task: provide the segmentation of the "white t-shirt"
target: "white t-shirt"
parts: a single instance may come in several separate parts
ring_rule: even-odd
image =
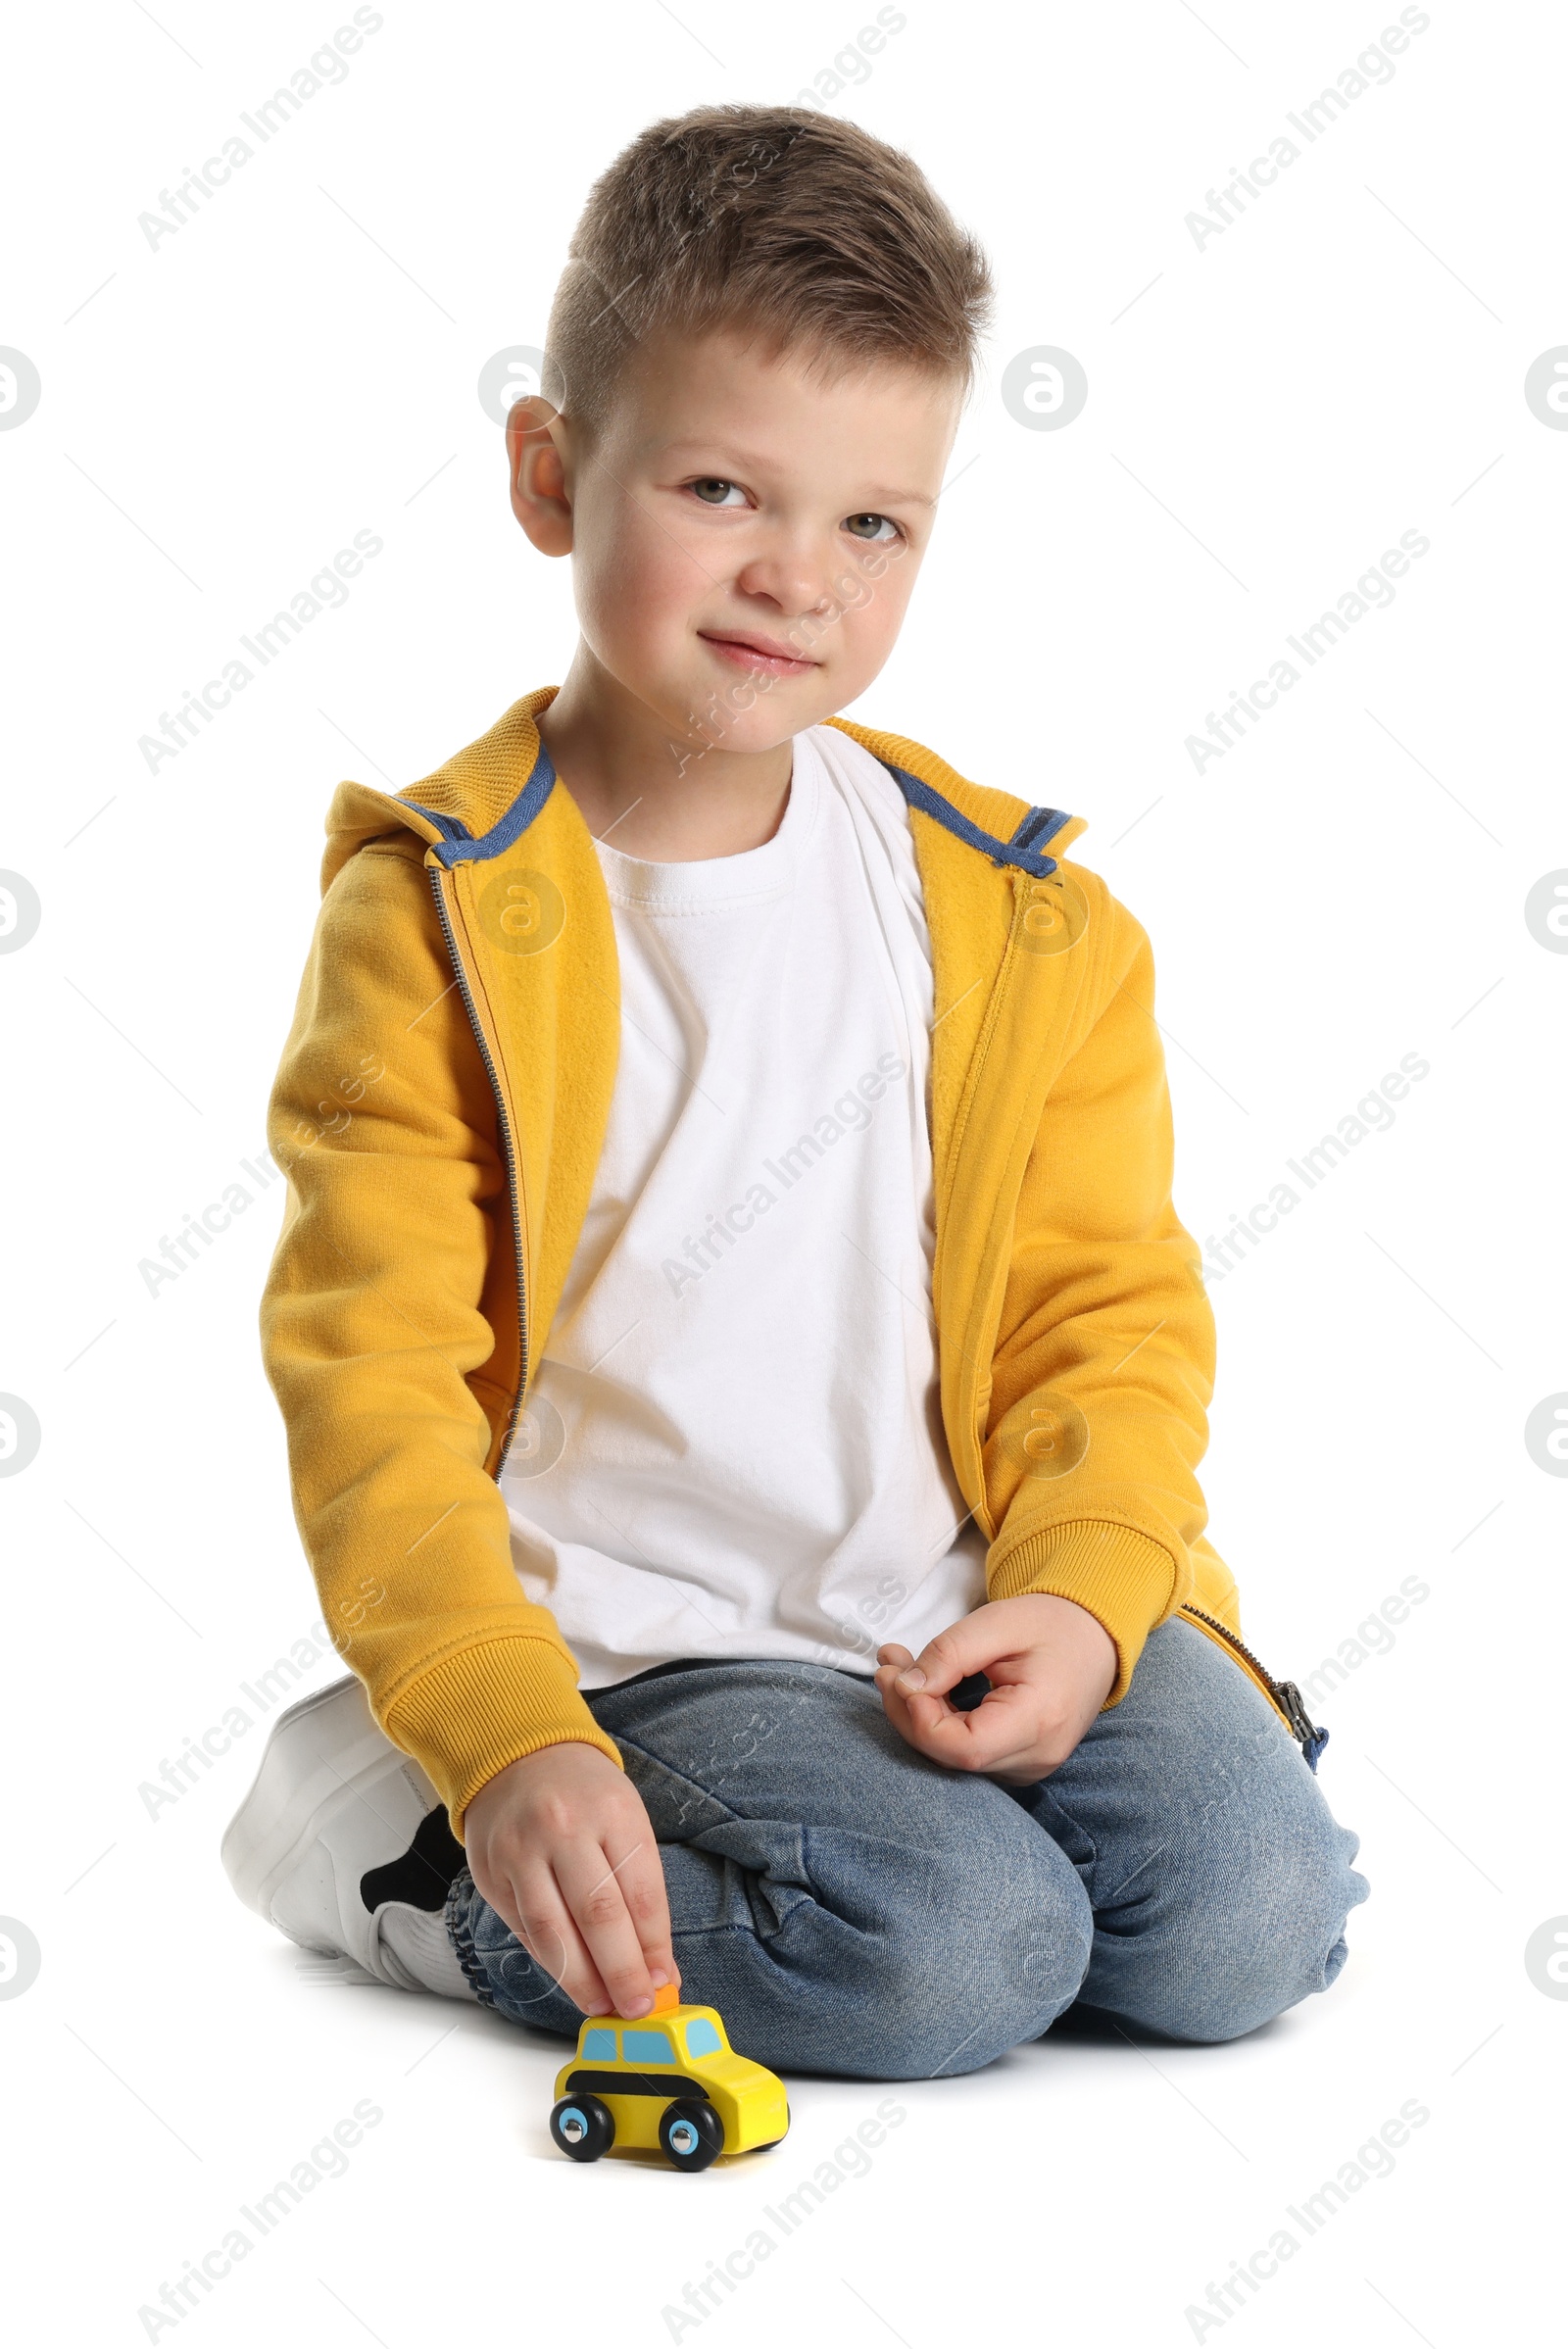
[[[964,1512],[941,1426],[930,1287],[934,1231],[928,1091],[933,987],[928,930],[906,807],[893,777],[866,750],[832,728],[814,727],[794,738],[792,785],[778,833],[760,848],[719,859],[656,864],[599,846],[618,946],[622,1004],[619,1065],[592,1199],[533,1392],[500,1482],[511,1514],[514,1566],[527,1596],[550,1607],[589,1688],[684,1657],[786,1657],[873,1672],[877,1645],[895,1638],[912,1650],[984,1600],[984,1539]]]

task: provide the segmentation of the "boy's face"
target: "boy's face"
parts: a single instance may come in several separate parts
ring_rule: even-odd
[[[960,408],[956,384],[884,362],[827,383],[808,377],[803,355],[768,357],[730,331],[691,340],[670,337],[644,347],[627,370],[599,440],[583,448],[566,416],[525,438],[543,404],[522,402],[513,413],[514,506],[529,536],[549,553],[572,553],[575,597],[584,642],[604,669],[667,726],[674,741],[741,753],[762,753],[855,701],[881,669],[895,643],[929,536]]]

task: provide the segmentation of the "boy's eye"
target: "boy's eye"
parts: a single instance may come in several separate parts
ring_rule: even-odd
[[[697,497],[703,502],[716,507],[726,503],[731,495],[744,501],[744,492],[735,484],[717,477],[705,477],[694,482],[690,485]]]
[[[898,535],[898,526],[888,517],[874,514],[860,514],[847,516],[843,527],[866,543],[885,542],[884,534]]]

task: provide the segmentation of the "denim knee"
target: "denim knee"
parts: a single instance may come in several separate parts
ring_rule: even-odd
[[[882,1929],[867,1936],[855,2019],[856,2070],[869,2077],[921,2080],[975,2071],[1017,2044],[1040,2037],[1077,1995],[1092,1954],[1093,1919],[1082,1884],[1055,1846],[1020,1814],[997,1842],[946,1857],[938,1869],[926,1872],[922,1898],[891,1904]]]
[[[1286,1819],[1275,1806],[1254,1816],[1241,1835],[1233,1815],[1219,1837],[1194,1836],[1187,1849],[1165,1855],[1171,1865],[1162,1918],[1152,1931],[1134,1995],[1116,2001],[1121,2011],[1172,2038],[1200,2042],[1227,2041],[1254,2030],[1334,1982],[1348,1957],[1345,1928],[1348,1910],[1368,1896],[1367,1882],[1351,1866],[1359,1838],[1337,1825],[1312,1781],[1307,1781]]]

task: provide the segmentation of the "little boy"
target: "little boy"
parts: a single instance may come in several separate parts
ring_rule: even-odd
[[[1183,2041],[1232,2038],[1334,1981],[1362,1882],[1312,1775],[1322,1735],[1239,1641],[1236,1586],[1209,1544],[1199,1485],[1214,1339],[1197,1250],[1171,1208],[1171,1129],[1147,939],[1092,872],[1062,857],[1082,822],[1030,802],[1034,759],[981,787],[918,743],[843,719],[891,654],[927,543],[991,297],[984,260],[908,160],[854,126],[797,110],[727,106],[653,124],[593,187],[551,316],[549,396],[517,402],[508,425],[514,512],[536,549],[570,558],[582,638],[563,687],[528,692],[487,734],[397,798],[345,784],[331,807],[321,916],[273,1099],[271,1138],[291,1198],[263,1310],[268,1368],[287,1423],[297,1515],[334,1639],[355,1674],[281,1718],[223,1854],[237,1890],[298,1942],[562,2034],[595,2012],[642,2015],[665,1982],[721,2010],[737,2046],[769,2066],[885,2079],[968,2071],[1045,2031],[1074,2002]]]

